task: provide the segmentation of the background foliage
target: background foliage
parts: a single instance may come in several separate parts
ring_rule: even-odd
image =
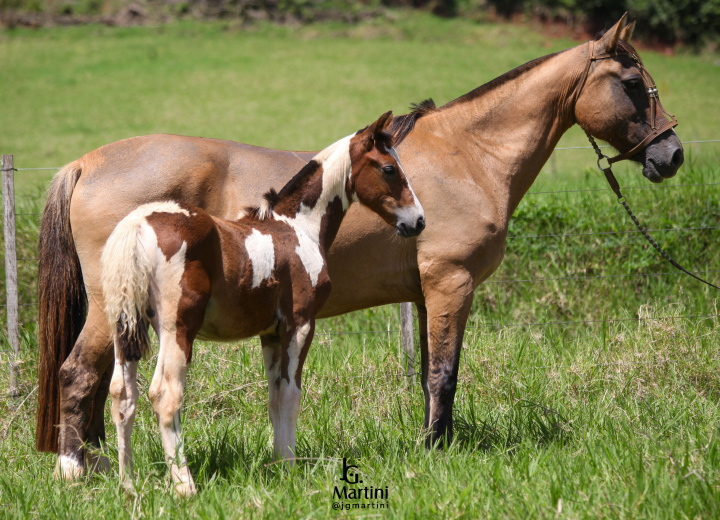
[[[683,44],[695,47],[717,43],[720,36],[720,0],[252,0],[0,0],[0,21],[6,25],[37,25],[77,23],[100,21],[112,25],[125,25],[166,22],[172,19],[191,17],[201,19],[233,19],[248,23],[260,20],[270,20],[282,23],[307,23],[324,20],[354,21],[383,15],[387,8],[417,8],[431,11],[437,15],[448,17],[460,16],[478,20],[494,20],[499,18],[532,19],[545,23],[563,24],[576,33],[580,31],[593,34],[608,28],[626,12],[642,21],[638,28],[637,35],[649,43],[668,45]]]

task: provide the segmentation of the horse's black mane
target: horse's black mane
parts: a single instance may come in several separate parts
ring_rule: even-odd
[[[432,99],[429,98],[419,103],[415,103],[411,104],[411,113],[395,117],[391,126],[393,146],[399,145],[414,128],[416,121],[425,115],[439,110]]]
[[[494,90],[508,82],[515,79],[561,53],[567,50],[565,50],[554,53],[540,57],[517,67],[498,77],[478,87],[443,106],[443,108],[470,101],[482,96]]]

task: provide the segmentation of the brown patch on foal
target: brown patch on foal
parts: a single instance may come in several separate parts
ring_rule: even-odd
[[[272,189],[267,192],[264,196],[265,200],[269,203],[272,210],[279,214],[294,218],[300,210],[301,204],[309,208],[314,208],[323,190],[323,169],[321,164],[314,160],[311,160],[283,187],[279,193]],[[257,211],[252,211],[251,214],[257,214]]]

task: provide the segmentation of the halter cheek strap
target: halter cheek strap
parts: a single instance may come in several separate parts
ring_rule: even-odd
[[[609,165],[622,160],[628,159],[646,148],[653,139],[670,129],[674,128],[678,123],[675,116],[666,111],[659,100],[658,89],[652,77],[638,56],[630,52],[595,53],[595,41],[588,41],[588,59],[581,78],[577,92],[576,101],[579,96],[587,80],[591,64],[595,61],[623,56],[630,57],[638,66],[648,96],[650,109],[650,119],[647,123],[651,128],[651,132],[638,144],[629,150],[610,158],[603,156],[608,161]],[[662,120],[658,126],[658,114]]]
[[[673,266],[688,275],[716,289],[720,288],[690,272],[670,257],[668,253],[662,249],[643,227],[631,210],[620,190],[620,187],[611,169],[612,164],[621,160],[629,158],[643,149],[657,136],[678,124],[676,118],[665,110],[659,101],[657,88],[654,81],[642,64],[641,60],[634,54],[628,52],[620,53],[606,53],[594,56],[594,41],[589,41],[589,47],[588,60],[577,91],[579,95],[587,79],[590,65],[593,61],[619,56],[630,56],[639,67],[649,97],[651,116],[650,124],[652,131],[643,141],[631,149],[612,158],[609,158],[603,154],[592,136],[586,130],[586,134],[598,157],[597,165],[604,174],[612,190],[618,198],[618,202],[623,206],[633,222],[642,234],[659,253]],[[664,121],[658,127],[656,116],[658,107]],[[603,160],[607,161],[607,165],[600,164]]]

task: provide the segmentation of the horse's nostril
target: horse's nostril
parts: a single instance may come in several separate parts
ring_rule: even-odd
[[[416,224],[416,228],[418,232],[422,231],[425,227],[425,220],[423,216],[422,216],[420,217],[419,217]]]
[[[671,162],[674,167],[677,168],[684,162],[684,157],[683,150],[681,149],[677,149],[673,154]]]

